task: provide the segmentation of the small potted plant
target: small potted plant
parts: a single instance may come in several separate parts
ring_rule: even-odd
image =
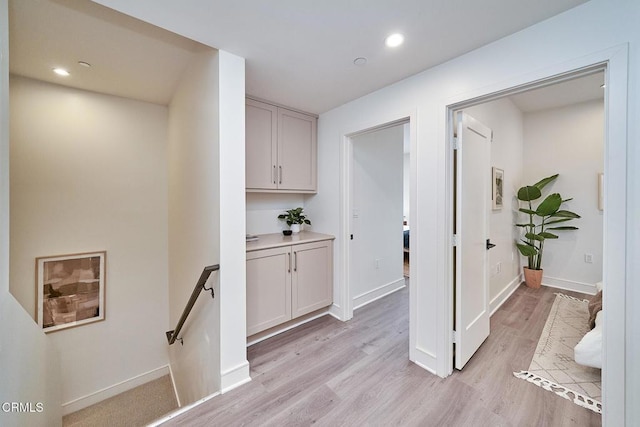
[[[517,195],[518,200],[526,204],[518,210],[528,216],[528,222],[515,225],[524,229],[525,234],[521,242],[516,244],[521,254],[528,258],[528,265],[524,269],[525,282],[527,286],[538,289],[541,285],[543,270],[541,265],[545,241],[549,239],[558,239],[558,235],[547,230],[577,230],[577,227],[564,225],[558,226],[557,224],[580,218],[580,215],[570,211],[560,209],[561,204],[572,199],[563,199],[559,193],[550,194],[534,209],[532,202],[542,197],[541,190],[548,184],[557,178],[558,174],[543,179],[532,186],[525,186],[519,189]]]
[[[298,233],[302,224],[306,224],[311,225],[311,222],[306,216],[303,212],[303,207],[299,207],[294,209],[288,210],[284,214],[280,214],[277,219],[284,220],[290,228],[293,233]]]

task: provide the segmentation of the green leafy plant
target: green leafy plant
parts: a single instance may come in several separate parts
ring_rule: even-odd
[[[306,216],[303,212],[303,208],[299,207],[294,209],[288,210],[284,214],[280,214],[277,219],[285,220],[288,226],[290,226],[293,224],[306,224],[311,225],[311,222]]]
[[[559,193],[549,194],[534,210],[532,202],[542,197],[541,190],[559,176],[556,174],[543,179],[531,186],[524,186],[519,189],[517,195],[518,200],[526,203],[525,207],[518,210],[528,216],[529,222],[515,225],[524,229],[525,234],[521,242],[516,244],[521,254],[528,258],[528,268],[534,270],[541,270],[541,265],[545,241],[549,239],[558,239],[559,236],[548,231],[574,230],[578,227],[565,225],[558,226],[557,224],[580,218],[580,215],[570,211],[560,209],[562,204],[572,199],[563,199]]]

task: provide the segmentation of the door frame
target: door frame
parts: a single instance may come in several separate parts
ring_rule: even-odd
[[[626,314],[625,299],[627,255],[627,174],[626,153],[627,149],[628,43],[525,75],[511,81],[459,96],[445,102],[447,119],[444,144],[446,148],[446,212],[445,217],[446,229],[453,233],[453,151],[452,147],[454,112],[468,107],[573,78],[596,71],[605,70],[605,130],[604,153],[605,190],[603,229],[603,281],[606,287],[606,296],[603,308],[603,403],[608,409],[603,415],[603,422],[615,424],[614,420],[625,420],[625,345],[625,320]],[[449,376],[453,371],[453,299],[453,266],[454,261],[452,246],[448,241],[443,249],[447,259],[445,271],[445,299],[439,321],[449,326],[448,330],[439,331],[439,340],[444,356],[440,366]]]
[[[341,132],[342,137],[340,173],[341,190],[340,211],[340,233],[342,237],[340,247],[342,256],[338,258],[338,272],[342,286],[338,295],[336,295],[339,302],[332,307],[332,313],[341,320],[346,321],[353,317],[353,300],[351,278],[351,246],[350,233],[352,221],[353,171],[353,138],[362,135],[409,122],[410,142],[410,177],[415,176],[416,160],[415,152],[416,148],[416,111],[414,110],[406,113],[376,121],[364,122],[351,129]],[[415,199],[416,191],[413,179],[410,179],[410,217],[417,216]],[[415,311],[414,307],[415,297],[415,287],[410,287],[410,318]],[[414,277],[417,272],[414,266],[410,264],[410,276]],[[418,249],[412,244],[411,253],[416,256]],[[411,325],[410,328],[410,337],[414,336]]]

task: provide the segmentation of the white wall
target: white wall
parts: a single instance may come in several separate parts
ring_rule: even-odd
[[[211,50],[198,54],[184,73],[169,108],[169,301],[171,330],[175,326],[204,267],[219,263],[220,220],[219,167],[219,120],[218,51]],[[185,345],[173,344],[169,351],[174,382],[181,405],[188,404],[220,390],[219,321],[219,273],[213,272],[207,286],[216,285],[217,298],[213,301],[205,291],[200,295],[180,335]]]
[[[35,426],[60,426],[62,419],[60,388],[59,356],[57,350],[9,292],[9,176],[9,124],[8,5],[6,0],[0,0],[0,237],[0,305],[0,351],[0,366],[2,370],[2,381],[0,381],[0,402],[15,402],[27,404],[29,409],[33,408],[36,412],[0,412],[0,424],[9,427],[26,425]],[[42,405],[41,412],[37,412],[39,408],[38,403]]]
[[[335,308],[344,305],[346,293],[342,292],[345,267],[343,263],[347,234],[342,223],[341,174],[336,172],[336,166],[344,164],[343,135],[412,115],[413,119],[411,140],[412,166],[411,194],[415,196],[411,211],[413,236],[412,252],[425,262],[412,263],[410,354],[412,360],[443,375],[447,373],[449,365],[450,310],[448,296],[448,270],[447,187],[446,106],[604,60],[609,61],[611,73],[608,78],[609,110],[617,119],[609,122],[609,152],[605,157],[609,169],[607,202],[621,208],[605,214],[605,227],[614,232],[605,243],[611,264],[605,275],[611,283],[604,307],[611,307],[606,323],[611,342],[621,342],[627,339],[624,351],[605,351],[605,365],[610,368],[604,384],[605,397],[610,396],[604,420],[612,425],[635,424],[640,418],[640,407],[633,404],[640,400],[640,343],[637,337],[637,327],[640,323],[640,311],[630,308],[640,306],[640,289],[625,278],[640,277],[640,264],[632,262],[640,257],[640,227],[627,227],[629,235],[623,238],[625,218],[634,218],[640,207],[640,173],[631,168],[611,168],[624,163],[627,156],[629,165],[640,164],[640,124],[630,120],[626,132],[620,129],[624,118],[640,115],[640,28],[636,25],[640,18],[640,4],[635,0],[591,0],[591,1],[529,28],[325,113],[319,119],[318,138],[319,194],[308,199],[305,207],[314,219],[314,227],[335,234]],[[181,21],[164,17],[154,1],[136,2],[135,16],[163,26],[159,19],[168,21],[179,34]],[[120,10],[131,9],[130,2],[100,0]]]
[[[35,316],[34,258],[41,256],[107,250],[105,321],[49,334],[48,338],[60,352],[64,413],[78,409],[134,385],[142,379],[149,380],[166,373],[167,358],[164,331],[168,324],[167,307],[167,244],[166,143],[167,107],[58,86],[20,77],[11,76],[11,291],[31,315]]]
[[[221,265],[220,284],[221,307],[220,312],[220,358],[221,391],[226,392],[250,380],[249,369],[246,353],[246,261],[245,224],[241,213],[245,209],[245,59],[223,51],[219,51],[219,74],[220,150],[220,258]]]
[[[581,229],[577,231],[558,231],[559,239],[546,242],[543,256],[544,284],[595,292],[595,283],[602,280],[603,230],[603,212],[598,210],[598,188],[597,173],[603,173],[604,101],[593,101],[560,108],[524,114],[524,157],[525,167],[523,184],[536,182],[542,178],[557,173],[561,174],[554,183],[545,188],[543,195],[558,192],[565,198],[574,198],[562,207],[580,214],[583,218],[562,225],[575,225]],[[593,263],[585,263],[585,254],[593,254]]]
[[[466,112],[492,129],[493,133],[493,139],[491,143],[491,165],[504,170],[504,207],[499,210],[492,210],[489,203],[490,229],[490,239],[496,246],[489,251],[490,282],[490,298],[492,311],[497,308],[520,283],[521,267],[520,258],[514,243],[518,239],[519,231],[514,225],[514,219],[517,218],[518,202],[516,197],[517,191],[522,185],[523,155],[523,116],[519,109],[506,97],[498,100],[482,104],[465,109]]]
[[[245,210],[244,187],[244,60],[222,51],[211,50],[198,55],[186,71],[170,105],[169,134],[169,278],[171,325],[175,325],[204,267],[220,263],[220,272],[212,274],[208,286],[215,285],[217,297],[212,301],[207,291],[201,294],[180,335],[184,340],[184,345],[173,345],[170,349],[171,367],[181,405],[186,405],[211,394],[231,388],[250,379],[246,357],[245,266],[244,216],[237,213]]]
[[[319,188],[326,189],[307,201],[306,209],[316,218],[316,226],[336,235],[335,250],[335,306],[345,305],[343,289],[344,263],[347,233],[344,227],[341,194],[341,174],[335,173],[336,165],[344,165],[344,135],[413,115],[416,133],[412,132],[412,194],[416,195],[411,211],[412,225],[412,255],[421,263],[412,263],[410,357],[419,364],[445,376],[450,368],[450,341],[449,273],[447,186],[446,106],[608,59],[611,66],[609,83],[610,111],[617,117],[637,117],[640,105],[640,30],[637,25],[640,14],[640,3],[628,0],[594,0],[527,29],[325,113],[319,117]],[[611,307],[607,318],[610,350],[605,352],[605,365],[608,369],[604,387],[608,408],[604,419],[614,426],[640,419],[640,410],[632,405],[640,392],[640,343],[637,339],[638,310],[630,310],[623,319],[622,308],[640,306],[640,290],[623,278],[640,276],[640,266],[630,261],[639,257],[640,235],[637,227],[630,227],[627,247],[624,243],[624,231],[620,229],[625,217],[633,218],[640,209],[640,175],[632,167],[625,173],[623,151],[628,155],[628,165],[640,164],[639,123],[629,120],[627,144],[619,121],[611,122],[608,160],[610,168],[608,202],[619,207],[619,211],[611,210],[608,222],[611,233],[609,244],[609,290],[606,304]],[[631,42],[629,46],[629,87],[627,93],[627,69],[625,49],[619,44]],[[627,345],[621,349],[622,333],[628,337]],[[626,397],[619,396],[625,382]],[[626,412],[620,403],[626,399]],[[628,93],[630,103],[623,102]],[[630,186],[625,193],[625,181]]]
[[[404,125],[399,125],[358,136],[352,138],[353,150],[352,232],[355,238],[352,244],[351,273],[352,280],[351,295],[355,309],[389,292],[404,286],[403,271],[403,150],[402,145]]]
[[[285,221],[277,219],[277,216],[287,210],[299,207],[304,207],[305,200],[305,196],[301,194],[254,193],[247,192],[246,195],[246,232],[249,234],[260,234],[277,233],[289,228]],[[314,220],[310,218],[312,223],[311,227],[305,225],[305,229],[313,230]]]

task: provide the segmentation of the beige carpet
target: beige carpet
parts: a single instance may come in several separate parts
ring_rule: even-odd
[[[558,293],[555,300],[540,338],[533,358],[528,370],[513,374],[517,377],[523,379],[596,412],[601,414],[601,370],[580,365],[574,361],[574,347],[589,330],[588,323],[589,316],[588,309],[588,301],[575,298]]]
[[[86,408],[63,417],[63,426],[69,427],[128,426],[143,426],[177,409],[178,407],[170,377],[167,375],[156,380],[147,383]]]

